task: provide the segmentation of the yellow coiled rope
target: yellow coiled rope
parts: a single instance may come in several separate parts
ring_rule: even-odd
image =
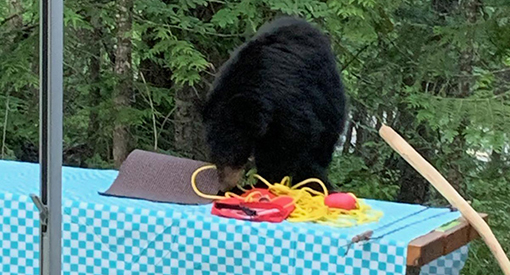
[[[328,191],[324,184],[321,180],[314,178],[308,179],[292,186],[290,184],[290,178],[285,176],[280,183],[272,184],[256,173],[254,176],[268,186],[269,191],[277,196],[287,196],[292,198],[295,209],[290,215],[287,220],[291,222],[314,222],[339,227],[349,227],[377,221],[382,217],[383,213],[380,211],[374,210],[368,205],[356,197],[357,209],[351,210],[346,210],[335,208],[331,208],[325,205],[325,197],[328,196]],[[202,171],[217,168],[213,165],[208,165],[199,168],[193,174],[191,180],[192,187],[198,196],[208,199],[217,200],[232,197],[240,198],[246,201],[253,201],[258,192],[254,192],[244,198],[228,191],[224,196],[210,195],[202,193],[196,186],[196,177]],[[313,182],[317,183],[322,187],[323,192],[316,191],[308,187],[303,186]]]

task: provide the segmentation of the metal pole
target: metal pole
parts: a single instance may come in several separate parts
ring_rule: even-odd
[[[63,77],[63,0],[40,0],[40,142],[40,174],[41,178],[40,193],[40,198],[34,195],[30,195],[40,211],[40,275],[61,275],[61,260],[62,206],[61,201],[62,179],[62,157]]]

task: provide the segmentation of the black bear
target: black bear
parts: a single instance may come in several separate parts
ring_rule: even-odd
[[[329,40],[323,33],[304,20],[291,17],[283,17],[262,26],[254,37],[239,47],[222,67],[204,106],[202,114],[211,161],[217,166],[220,180],[226,190],[236,185],[249,158],[254,157],[257,173],[271,182],[279,182],[284,176],[291,176],[294,184],[302,180],[313,177],[321,179],[331,191],[335,187],[328,181],[327,172],[337,142],[343,131],[346,118],[346,98]],[[309,186],[316,189],[320,186]]]

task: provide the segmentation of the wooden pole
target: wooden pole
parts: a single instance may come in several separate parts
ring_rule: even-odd
[[[501,268],[505,275],[510,275],[510,262],[501,246],[488,225],[478,214],[460,195],[443,176],[397,133],[390,127],[384,125],[380,128],[379,133],[384,140],[398,153],[415,169],[433,185],[450,203],[453,207],[457,208],[470,224],[475,228],[489,248],[497,260]]]

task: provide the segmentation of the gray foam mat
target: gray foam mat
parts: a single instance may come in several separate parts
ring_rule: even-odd
[[[204,162],[140,150],[133,150],[120,167],[118,176],[107,191],[100,193],[100,195],[130,198],[143,199],[158,202],[164,202],[184,204],[203,204],[210,203],[211,200],[200,197],[193,190],[191,184],[191,176],[195,170],[208,164]],[[216,171],[212,169],[203,171],[196,178],[197,186],[200,191],[206,194],[216,194],[221,190]]]

